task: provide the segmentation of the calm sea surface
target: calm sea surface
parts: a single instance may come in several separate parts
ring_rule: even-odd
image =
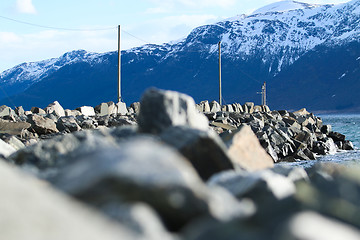
[[[332,125],[332,130],[344,134],[346,137],[346,139],[352,141],[356,150],[352,151],[346,151],[342,152],[332,155],[323,156],[314,161],[302,161],[294,163],[281,163],[281,165],[300,166],[307,168],[318,162],[332,162],[350,166],[355,165],[360,166],[360,114],[349,114],[345,115],[316,115],[322,118],[324,124],[328,124]]]

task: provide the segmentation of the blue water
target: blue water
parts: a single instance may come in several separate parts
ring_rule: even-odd
[[[355,149],[354,151],[344,151],[337,153],[333,155],[321,156],[317,160],[311,161],[301,161],[294,163],[281,163],[281,165],[300,166],[307,168],[319,162],[331,162],[349,166],[356,165],[360,166],[360,114],[344,114],[340,115],[316,115],[322,118],[324,124],[328,124],[332,125],[332,130],[340,133],[345,135],[347,140],[349,140],[353,142]]]

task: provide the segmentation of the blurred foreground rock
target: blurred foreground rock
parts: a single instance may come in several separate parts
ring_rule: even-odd
[[[146,239],[151,236],[142,236],[138,233],[113,222],[105,218],[100,214],[80,204],[66,196],[54,190],[46,183],[28,176],[16,169],[0,161],[0,174],[2,179],[6,179],[6,181],[1,181],[0,188],[2,192],[2,196],[0,200],[0,230],[2,239],[11,240],[26,239],[33,240],[66,239],[70,240],[83,239],[114,239]]]

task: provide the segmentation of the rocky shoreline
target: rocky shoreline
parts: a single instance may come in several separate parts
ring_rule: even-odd
[[[45,239],[179,239],[360,239],[359,201],[360,197],[360,171],[333,165],[318,164],[307,170],[275,165],[280,161],[294,161],[315,159],[317,155],[331,154],[339,150],[350,150],[354,147],[342,134],[331,131],[331,126],[322,124],[321,119],[303,109],[293,113],[285,111],[272,111],[266,106],[256,106],[252,103],[221,106],[217,103],[204,101],[196,105],[191,97],[176,92],[151,89],[144,93],[141,103],[133,103],[128,109],[124,104],[104,103],[94,108],[82,107],[75,110],[64,110],[57,101],[44,109],[34,108],[27,112],[20,107],[14,110],[5,106],[0,107],[0,164],[1,188],[5,197],[0,202],[0,231],[8,239]],[[102,229],[105,225],[106,234]]]

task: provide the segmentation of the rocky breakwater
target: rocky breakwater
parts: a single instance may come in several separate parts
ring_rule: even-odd
[[[333,154],[340,150],[354,150],[353,142],[347,141],[345,135],[332,131],[331,125],[324,125],[320,118],[309,112],[304,109],[294,112],[289,112],[284,110],[278,111],[270,111],[269,106],[254,106],[254,103],[245,103],[244,105],[236,104],[226,105],[221,107],[218,103],[214,101],[209,104],[207,100],[197,105],[197,109],[205,114],[209,120],[212,128],[219,133],[221,137],[226,138],[229,132],[236,131],[243,126],[250,126],[252,130],[256,135],[263,147],[272,158],[274,162],[285,161],[291,162],[299,160],[315,160],[318,155]]]
[[[209,125],[209,118],[198,112],[192,98],[175,92],[152,89],[144,93],[137,118],[138,124],[109,128],[105,127],[62,134],[56,132],[53,124],[48,123],[54,131],[43,133],[25,126],[15,128],[21,133],[25,130],[38,134],[42,139],[24,148],[14,149],[14,145],[1,141],[0,184],[2,195],[0,202],[0,230],[2,238],[9,240],[20,239],[205,239],[272,239],[276,240],[307,239],[360,239],[359,201],[360,197],[360,170],[343,168],[335,165],[317,165],[306,171],[301,168],[288,168],[274,165],[274,161],[266,152],[251,129],[251,124],[239,126],[236,130],[223,131],[221,138]],[[28,123],[33,127],[37,114],[28,114]],[[37,178],[25,174],[23,170],[35,174]],[[129,113],[125,121],[132,121]],[[212,126],[219,131],[219,126]],[[110,116],[116,120],[120,117]]]

